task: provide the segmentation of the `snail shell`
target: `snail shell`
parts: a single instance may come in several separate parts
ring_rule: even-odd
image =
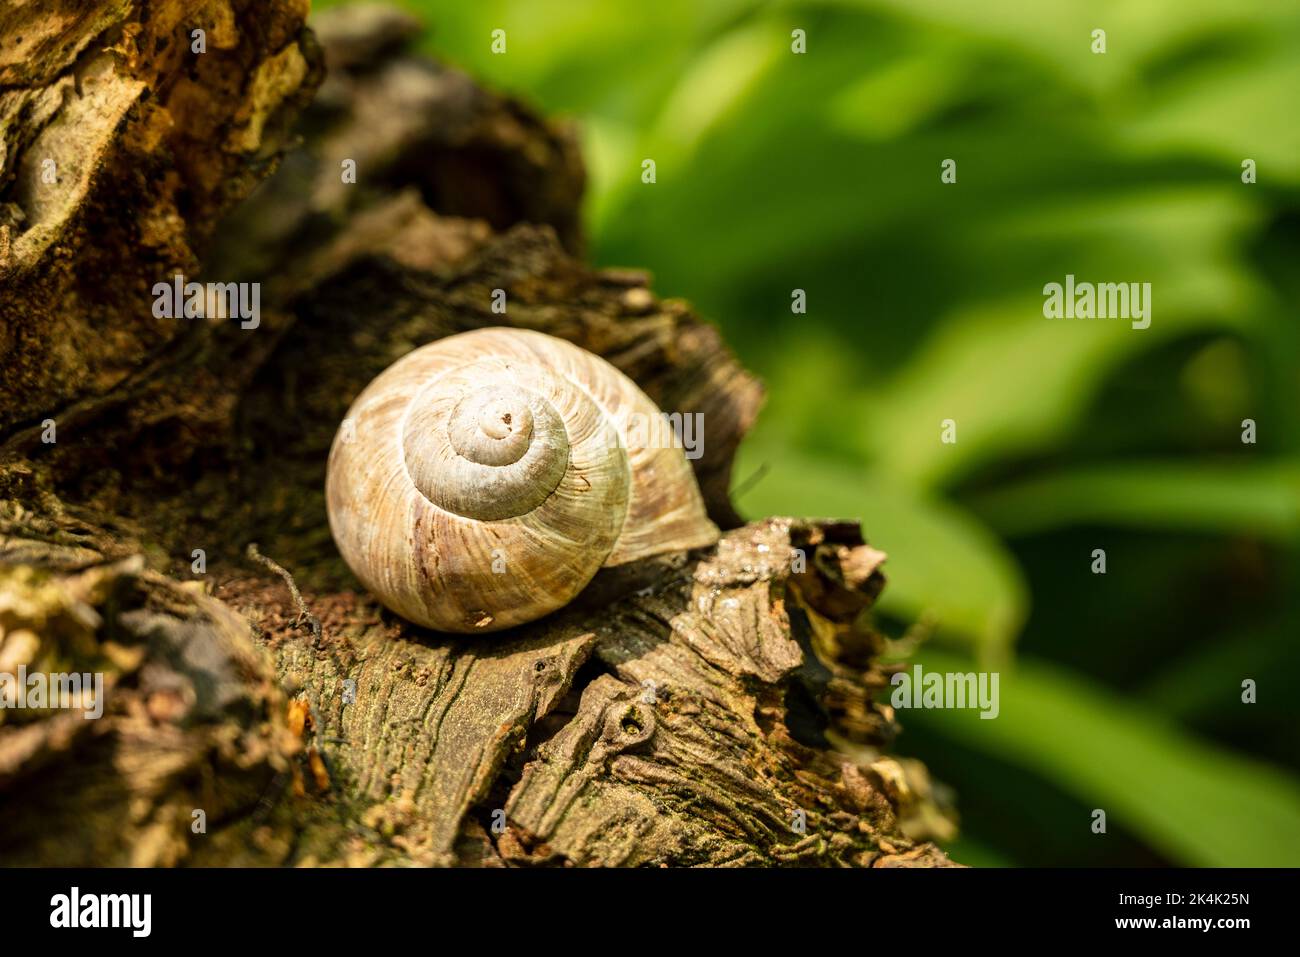
[[[344,559],[368,590],[394,611],[414,623],[439,630],[461,632],[496,630],[536,619],[568,603],[602,567],[716,543],[719,531],[707,517],[691,468],[658,408],[632,381],[605,361],[563,340],[531,331],[489,328],[451,336],[418,348],[378,375],[356,399],[333,442],[327,468],[326,497],[331,532]]]

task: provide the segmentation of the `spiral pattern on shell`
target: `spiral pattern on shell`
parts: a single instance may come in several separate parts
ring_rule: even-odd
[[[712,545],[719,533],[707,517],[688,461],[670,441],[628,445],[629,422],[663,422],[658,409],[631,380],[603,360],[567,342],[533,332],[492,327],[451,336],[415,350],[381,373],[356,399],[332,446],[327,471],[326,495],[331,529],[342,556],[363,584],[387,606],[412,622],[439,630],[465,632],[494,630],[533,620],[568,603],[604,565],[620,564],[658,553]]]

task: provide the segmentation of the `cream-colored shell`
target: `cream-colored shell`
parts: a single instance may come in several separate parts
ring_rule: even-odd
[[[716,543],[719,531],[707,517],[691,467],[657,407],[630,379],[600,358],[560,339],[529,331],[490,327],[441,339],[411,352],[379,375],[356,399],[333,442],[327,469],[326,496],[330,527],[342,556],[361,582],[388,607],[414,623],[439,630],[466,632],[497,630],[533,620],[568,603],[602,567]]]

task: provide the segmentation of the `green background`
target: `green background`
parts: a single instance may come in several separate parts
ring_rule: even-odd
[[[1292,2],[909,0],[809,3],[678,0],[478,0],[406,3],[429,23],[426,51],[579,126],[592,178],[585,213],[595,262],[650,268],[659,294],[689,298],[768,384],[768,404],[736,467],[743,513],[860,517],[869,540],[890,554],[879,625],[928,669],[1001,671],[1001,716],[992,722],[958,711],[903,712],[897,751],[922,758],[956,792],[963,830],[949,850],[966,864],[1300,865],[1300,652],[1300,6]],[[1070,274],[1090,282],[1151,282],[1152,325],[1044,319],[1042,286]],[[940,183],[940,163],[957,160],[957,183]],[[793,289],[807,291],[807,315],[791,313]],[[1092,834],[1092,809],[1107,811],[1107,834]],[[1106,549],[1107,574],[1091,573],[1093,549]],[[807,54],[791,53],[793,29],[807,31]],[[942,420],[957,421],[957,443],[940,442]],[[1242,184],[1243,159],[1258,163],[1258,183]],[[491,53],[491,31],[506,30],[506,54]],[[640,182],[644,158],[656,160],[657,183]],[[1246,678],[1258,682],[1258,704],[1240,700]],[[1257,422],[1257,444],[1242,443],[1245,418]],[[1095,28],[1106,30],[1107,53],[1091,52]]]

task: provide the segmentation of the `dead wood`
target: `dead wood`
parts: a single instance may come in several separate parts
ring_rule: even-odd
[[[574,132],[407,50],[419,26],[387,8],[342,9],[304,29],[305,2],[69,2],[0,12],[0,658],[0,670],[103,672],[104,717],[51,709],[0,710],[0,861],[25,864],[906,865],[947,863],[929,839],[951,828],[918,762],[887,756],[896,728],[889,708],[875,702],[890,673],[870,617],[884,555],[865,545],[855,524],[783,519],[743,524],[728,500],[733,453],[761,404],[761,388],[685,303],[657,300],[641,272],[594,270],[580,262],[579,206],[584,176]],[[322,500],[325,452],[351,399],[377,372],[414,347],[460,330],[507,323],[574,340],[629,373],[664,410],[704,413],[706,454],[694,463],[712,518],[729,530],[716,548],[603,572],[575,604],[547,620],[485,639],[452,638],[410,627],[361,593],[330,541]],[[180,271],[188,278],[261,282],[261,321],[157,318],[150,289]],[[209,52],[191,53],[190,34],[205,28]],[[492,290],[507,291],[508,313],[492,313]],[[45,158],[54,158],[58,182],[41,181]],[[357,183],[341,180],[344,160],[356,162]]]

